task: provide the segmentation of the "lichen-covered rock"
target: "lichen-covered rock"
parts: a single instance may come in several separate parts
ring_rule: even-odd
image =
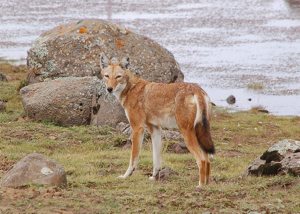
[[[285,157],[287,153],[291,153],[300,152],[300,141],[293,140],[289,139],[285,139],[285,140],[280,141],[269,148],[261,157],[262,160],[266,160],[266,162],[276,161],[280,161]]]
[[[151,81],[166,82],[183,81],[183,75],[179,67],[172,54],[164,48],[149,38],[134,33],[129,30],[115,24],[102,20],[95,20],[83,20],[61,25],[42,34],[35,42],[33,46],[28,52],[27,63],[29,71],[30,72],[28,77],[29,83],[41,82],[45,79],[50,78],[73,76],[79,77],[86,76],[94,76],[99,75],[100,71],[99,60],[99,54],[104,53],[109,57],[114,56],[120,58],[127,56],[131,59],[129,70],[140,74],[144,78]]]
[[[247,175],[258,175],[256,176],[265,175],[287,174],[291,174],[296,176],[300,176],[300,141],[286,139],[279,142],[270,147],[267,151],[263,153],[263,155],[251,163],[246,172]]]
[[[298,152],[296,153],[289,154],[281,161],[282,167],[282,174],[291,174],[295,176],[300,176],[300,152]]]
[[[263,174],[263,168],[266,162],[266,161],[259,158],[258,158],[254,160],[248,168],[246,172],[247,175],[252,174],[250,175],[255,175],[259,176]]]
[[[114,97],[106,92],[104,83],[96,77],[69,77],[67,78],[60,78],[39,83],[29,85],[21,89],[20,92],[22,99],[23,106],[28,117],[37,120],[51,121],[61,125],[75,125],[90,124],[92,119],[94,123],[102,125],[106,124],[109,125],[114,125],[121,121],[127,121],[123,110]],[[100,112],[102,117],[93,118]]]
[[[59,164],[54,161],[49,159],[42,155],[37,153],[33,153],[28,155],[15,164],[13,168],[6,173],[3,177],[0,183],[2,187],[10,187],[15,188],[31,184],[53,185],[63,187],[67,185],[67,180],[65,172],[63,167]]]

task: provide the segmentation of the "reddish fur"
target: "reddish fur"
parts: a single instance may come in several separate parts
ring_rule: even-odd
[[[206,174],[207,168],[206,161],[201,161],[200,174],[200,183],[205,184],[206,184],[206,178],[207,172]]]
[[[207,171],[206,169],[207,174],[207,178],[206,183],[207,185],[209,183],[210,171],[210,162],[206,162],[207,166]]]
[[[189,150],[195,157],[199,167],[199,185],[208,183],[210,172],[210,165],[207,153],[214,153],[214,147],[210,132],[209,117],[210,109],[207,109],[209,104],[206,103],[206,93],[198,85],[189,83],[172,83],[168,84],[148,82],[135,76],[128,70],[124,70],[118,65],[111,65],[102,70],[102,75],[107,77],[104,80],[107,87],[118,88],[118,85],[124,85],[123,89],[119,94],[119,99],[127,114],[132,130],[132,141],[131,164],[134,169],[134,164],[139,155],[139,147],[145,126],[152,133],[153,127],[160,128],[163,124],[164,118],[175,118],[178,127],[184,138],[186,144]],[[197,107],[202,113],[201,117],[203,119],[194,125],[197,113]],[[195,104],[195,97],[199,100]],[[122,75],[121,79],[116,77]]]

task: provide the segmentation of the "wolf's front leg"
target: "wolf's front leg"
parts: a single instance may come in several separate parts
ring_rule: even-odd
[[[153,158],[153,172],[151,177],[148,178],[151,180],[155,180],[157,175],[161,169],[162,160],[161,159],[162,142],[161,139],[161,130],[162,129],[154,127],[151,133],[152,146]]]
[[[137,167],[140,150],[143,141],[144,135],[144,128],[140,127],[140,128],[133,129],[133,131],[131,137],[132,144],[131,149],[131,155],[128,169],[127,170],[124,175],[119,176],[119,178],[126,178],[131,175],[136,168]]]

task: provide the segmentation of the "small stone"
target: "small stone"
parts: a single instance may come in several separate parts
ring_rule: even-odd
[[[170,168],[168,167],[164,167],[166,168],[161,169],[157,175],[156,178],[156,180],[163,181],[169,179],[171,176],[179,174]]]
[[[56,140],[57,138],[57,137],[52,135],[48,137],[50,138],[48,139],[52,140]]]
[[[53,195],[57,197],[63,196],[62,195],[62,193],[60,192],[55,192]]]
[[[268,115],[269,111],[265,109],[257,109],[257,111],[263,113],[267,113]]]
[[[163,130],[162,133],[162,138],[164,138],[166,140],[183,140],[181,133],[177,131],[169,130]]]
[[[169,146],[168,147],[168,151],[179,154],[188,153],[189,153],[189,151],[186,146],[185,144],[180,142],[181,143],[176,143],[172,144]]]
[[[51,185],[63,187],[67,186],[67,181],[65,172],[63,167],[59,164],[54,161],[49,159],[42,155],[37,153],[33,153],[28,155],[15,164],[13,168],[6,173],[3,177],[0,183],[2,187],[10,187],[15,188],[20,187],[31,184]]]
[[[0,101],[0,112],[5,112],[6,110],[6,102],[1,100]]]
[[[4,74],[0,73],[0,81],[3,81],[7,82],[8,80],[6,76]]]
[[[217,105],[213,102],[211,102],[212,106],[216,106]]]
[[[228,96],[226,100],[227,102],[227,103],[231,105],[235,103],[236,101],[236,100],[235,96],[231,95],[229,97]]]
[[[132,144],[131,140],[128,139],[124,145],[121,147],[124,149],[130,149],[132,145]]]

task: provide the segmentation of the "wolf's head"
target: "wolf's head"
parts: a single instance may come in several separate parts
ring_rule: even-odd
[[[128,57],[124,57],[121,61],[119,61],[115,58],[110,59],[110,60],[103,54],[101,54],[100,59],[101,74],[103,78],[103,80],[106,86],[106,88],[109,93],[113,93],[115,95],[120,95],[120,94],[125,88],[127,84],[128,80],[127,70],[129,65],[129,59]]]

